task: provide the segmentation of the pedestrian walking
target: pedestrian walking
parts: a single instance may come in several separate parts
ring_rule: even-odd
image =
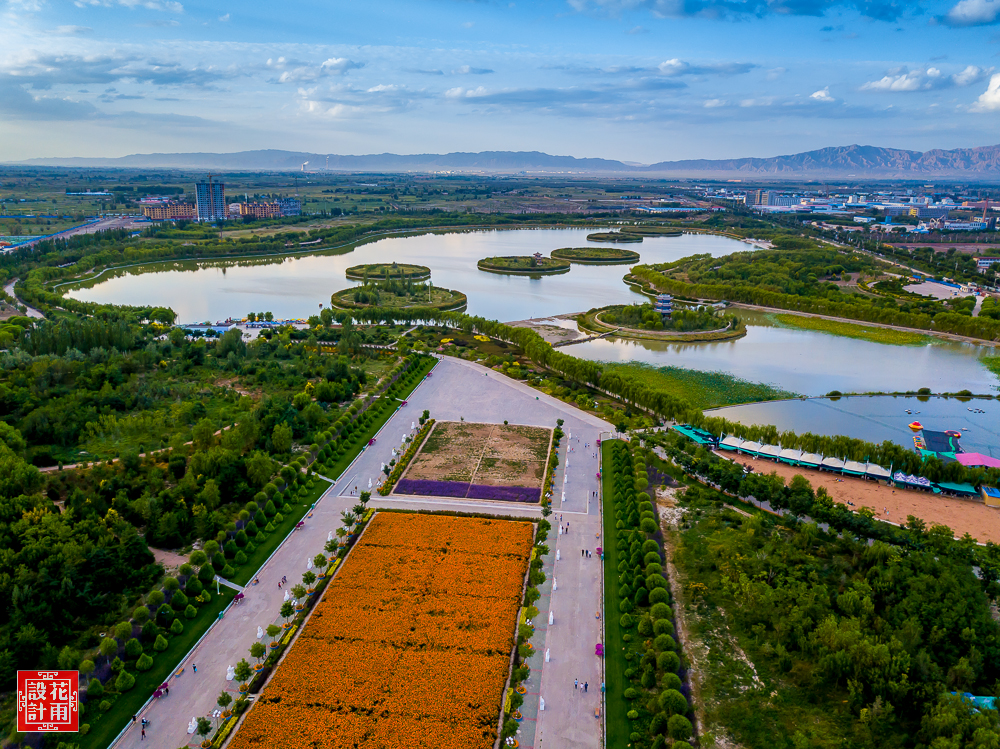
[[[585,682],[584,685],[584,692],[586,693],[588,690],[588,682]]]
[[[585,554],[585,550],[581,549],[581,556],[582,558]]]
[[[282,577],[282,582],[285,583],[287,582],[287,577],[285,576]]]
[[[132,722],[134,725],[135,721],[136,723],[137,717],[138,716],[134,715],[132,717]]]
[[[146,736],[145,727],[141,728],[141,741],[145,739]]]
[[[168,685],[164,687],[165,691],[165,695],[168,696],[169,694],[169,685]]]
[[[578,681],[578,679],[575,679],[574,682],[574,689],[577,689],[579,684]]]
[[[192,665],[194,674],[195,673],[197,673],[197,667],[196,663],[193,663]]]

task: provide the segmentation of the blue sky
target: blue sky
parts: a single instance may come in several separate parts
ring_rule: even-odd
[[[0,162],[47,156],[118,156],[136,152],[229,151],[266,148],[342,153],[529,150],[648,163],[670,159],[766,156],[854,142],[924,150],[1000,143],[1000,0],[548,0],[507,2],[443,0],[244,2],[164,0],[0,0]]]

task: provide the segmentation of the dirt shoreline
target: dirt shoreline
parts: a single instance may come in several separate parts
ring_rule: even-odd
[[[834,501],[844,504],[851,501],[856,508],[868,507],[881,519],[897,524],[905,524],[909,514],[919,518],[929,525],[935,524],[947,526],[959,537],[967,533],[980,542],[1000,542],[1000,508],[987,507],[981,500],[943,496],[916,490],[897,489],[872,481],[813,470],[798,468],[764,459],[753,459],[747,456],[738,456],[737,462],[751,465],[755,471],[765,474],[776,473],[788,483],[794,475],[802,475],[816,489],[823,487]]]

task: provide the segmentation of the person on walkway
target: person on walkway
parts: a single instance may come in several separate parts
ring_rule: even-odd
[[[285,576],[282,577],[282,582],[285,583],[287,582],[287,577]]]
[[[146,735],[144,726],[141,730],[141,741],[145,739]]]
[[[278,581],[277,585],[278,589],[281,589],[282,582],[280,581]]]
[[[137,719],[137,715],[136,717],[135,713],[132,717],[132,722],[133,724],[136,723]]]
[[[585,550],[581,549],[581,557],[585,556]]]
[[[196,673],[197,673],[197,667],[196,663],[194,663],[192,664],[193,672]]]
[[[588,682],[585,682],[584,685],[584,692],[586,693],[588,690]]]
[[[577,689],[579,684],[578,679],[575,679],[574,682],[574,689]]]
[[[167,685],[164,687],[165,691],[165,695],[168,696],[169,696],[169,685]]]

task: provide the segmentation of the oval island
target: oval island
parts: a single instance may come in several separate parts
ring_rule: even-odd
[[[394,279],[399,280],[425,280],[430,278],[431,272],[429,268],[425,266],[392,262],[394,263],[381,263],[365,264],[349,267],[346,271],[346,277],[351,280],[370,281],[378,281]]]
[[[570,271],[570,263],[566,260],[556,259],[545,257],[538,252],[531,256],[498,256],[484,258],[478,261],[477,266],[480,270],[494,273],[522,275],[543,275],[564,273]]]
[[[598,232],[587,235],[587,241],[621,243],[639,243],[644,240],[640,235],[614,231]]]
[[[639,262],[640,256],[636,251],[611,247],[581,247],[579,248],[561,248],[552,251],[551,256],[558,259],[567,260],[572,263],[583,264],[633,264]]]
[[[376,281],[341,290],[331,295],[331,306],[336,309],[350,310],[377,307],[400,309],[418,307],[446,311],[464,310],[467,305],[467,297],[464,293],[427,284],[417,283],[407,280],[401,281],[394,279],[389,281]]]

